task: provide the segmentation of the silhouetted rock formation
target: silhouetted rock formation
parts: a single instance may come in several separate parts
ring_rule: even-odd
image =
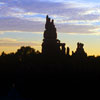
[[[70,54],[70,49],[71,48],[67,47],[67,56],[71,55]]]
[[[47,55],[51,55],[52,56],[61,54],[65,55],[65,43],[60,43],[60,40],[57,39],[57,34],[56,29],[54,24],[54,20],[51,21],[51,20],[48,16],[47,14],[46,21],[44,35],[44,37],[42,45],[42,54]]]
[[[85,45],[83,43],[79,43],[78,41],[77,46],[77,48],[75,52],[76,53],[71,54],[73,55],[81,57],[87,57],[87,54],[85,52],[83,46]]]

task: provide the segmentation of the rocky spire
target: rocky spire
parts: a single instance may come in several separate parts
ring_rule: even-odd
[[[75,55],[83,57],[86,57],[87,55],[85,52],[83,46],[85,45],[83,43],[79,43],[79,41],[77,44],[77,48],[74,54]]]
[[[46,21],[44,34],[42,46],[42,54],[52,56],[59,55],[63,54],[61,55],[65,55],[65,43],[60,43],[60,40],[57,39],[57,34],[56,29],[54,24],[54,20],[51,20],[47,14],[46,19]]]
[[[51,39],[56,39],[57,37],[56,29],[54,24],[54,20],[51,20],[48,16],[47,14],[46,19],[45,30],[44,34],[44,38],[48,39],[53,38]]]
[[[71,48],[67,47],[67,56],[71,55],[70,54],[70,49]]]

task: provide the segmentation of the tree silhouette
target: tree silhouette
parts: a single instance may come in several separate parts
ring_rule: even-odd
[[[22,46],[21,48],[17,50],[16,55],[25,56],[30,55],[37,54],[37,53],[34,48],[32,48],[28,46],[26,47]]]
[[[6,53],[3,51],[1,55],[2,56],[6,56]]]

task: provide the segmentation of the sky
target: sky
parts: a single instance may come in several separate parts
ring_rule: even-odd
[[[3,50],[7,53],[14,52],[22,46],[30,46],[36,49],[37,50],[41,51],[41,46],[43,38],[43,33],[45,29],[45,24],[46,18],[45,20],[46,15],[49,15],[53,20],[54,18],[55,25],[57,29],[58,37],[61,41],[61,42],[66,43],[66,47],[69,46],[71,51],[75,51],[77,46],[77,42],[85,43],[84,44],[84,48],[88,55],[93,55],[97,56],[100,55],[100,45],[99,47],[100,39],[100,0],[0,0],[0,54]]]

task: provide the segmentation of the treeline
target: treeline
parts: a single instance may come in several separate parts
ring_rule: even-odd
[[[1,54],[0,59],[0,86],[2,93],[0,94],[5,94],[6,96],[13,83],[16,85],[16,89],[20,92],[21,95],[28,96],[32,96],[32,92],[28,92],[35,88],[35,85],[38,86],[44,85],[45,83],[55,81],[59,83],[60,82],[72,83],[83,82],[81,83],[88,82],[99,82],[100,80],[100,57],[84,57],[76,55],[74,56],[67,55],[49,56],[42,55],[40,52],[30,47],[20,47],[22,48],[18,49],[16,53],[5,54],[4,52]],[[28,95],[25,95],[26,94]]]

